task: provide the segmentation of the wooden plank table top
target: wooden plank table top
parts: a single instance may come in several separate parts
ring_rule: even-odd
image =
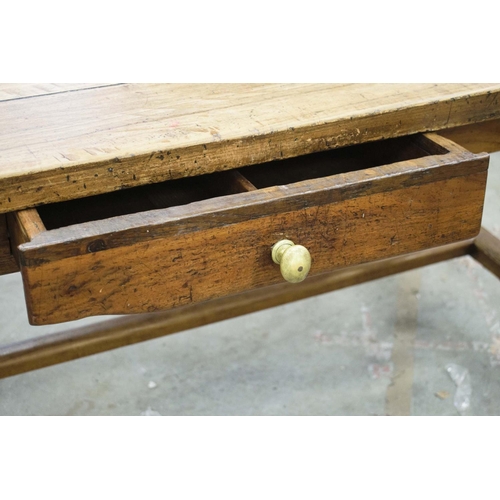
[[[0,88],[0,214],[47,203],[89,196],[124,188],[232,168],[385,138],[426,131],[433,131],[500,118],[500,84],[84,84],[2,84]]]

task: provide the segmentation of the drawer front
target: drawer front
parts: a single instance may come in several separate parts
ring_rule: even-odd
[[[71,320],[91,315],[151,312],[207,300],[283,281],[278,265],[271,260],[271,248],[278,240],[289,239],[308,248],[312,258],[311,275],[446,244],[476,236],[480,228],[488,163],[488,155],[474,155],[439,137],[431,134],[414,138],[418,147],[429,151],[423,157],[286,184],[259,188],[184,205],[120,216],[42,231],[33,210],[10,216],[11,232],[18,235],[18,259],[22,272],[30,319],[33,324],[45,324]],[[260,181],[258,168],[242,172],[248,179]],[[303,158],[303,170],[309,169],[308,158]]]

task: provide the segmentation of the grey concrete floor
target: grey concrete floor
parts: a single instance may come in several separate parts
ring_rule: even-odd
[[[457,387],[445,369],[452,362],[469,371],[471,403],[462,415],[500,415],[500,282],[468,256],[257,313],[28,373],[0,380],[0,415],[375,415],[398,414],[427,415],[459,415],[453,401]],[[0,344],[67,329],[69,324],[45,327],[32,327],[27,323],[20,275],[0,277]],[[500,154],[492,155],[483,224],[500,237]],[[74,322],[75,326],[101,320],[101,318]]]

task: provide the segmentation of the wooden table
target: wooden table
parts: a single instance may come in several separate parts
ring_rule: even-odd
[[[4,377],[251,312],[469,253],[500,278],[500,242],[484,229],[477,235],[487,168],[487,152],[500,150],[500,84],[337,84],[182,85],[146,84],[1,84],[0,95],[0,275],[22,270],[30,318],[33,323],[58,322],[92,314],[155,311],[111,320],[101,325],[77,329],[0,348],[0,376]],[[308,240],[314,249],[311,276],[299,284],[282,283],[266,248],[252,251],[262,237],[288,236],[287,231]],[[171,197],[179,195],[185,179],[212,179],[213,201],[197,201],[180,208],[166,208],[156,187],[166,185]],[[324,180],[301,180],[297,184],[258,186],[271,172],[321,170],[333,160],[352,164],[348,173],[330,172]],[[313,239],[341,205],[344,216],[344,237],[332,236],[333,226],[321,232],[338,256],[339,245],[346,249],[342,257],[323,257]],[[221,250],[218,269],[207,271],[206,255],[198,257],[205,243]],[[71,210],[105,211],[102,223],[87,219],[81,224]],[[169,268],[172,284],[164,289],[163,259],[178,250]],[[144,215],[130,213],[144,210],[135,193],[145,193],[153,210]],[[363,163],[369,154],[390,159],[376,167]],[[66,228],[49,227],[53,220],[67,217]],[[391,237],[383,231],[395,222],[403,222]],[[285,218],[300,226],[300,230],[285,229]],[[241,263],[236,263],[239,240],[243,241]],[[411,210],[399,221],[398,206]],[[363,242],[363,233],[371,228],[371,241]],[[378,206],[365,216],[366,206]],[[424,150],[414,159],[409,152]],[[439,131],[439,135],[413,135]],[[116,211],[126,206],[126,215]],[[170,292],[159,299],[161,290]],[[347,206],[353,215],[345,216]]]

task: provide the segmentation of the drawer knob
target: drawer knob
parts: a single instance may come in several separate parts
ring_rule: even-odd
[[[280,265],[280,270],[283,277],[287,282],[296,283],[303,281],[308,274],[311,266],[311,257],[309,252],[304,246],[296,245],[291,241],[286,239],[278,242],[272,247],[272,258],[275,263]]]

